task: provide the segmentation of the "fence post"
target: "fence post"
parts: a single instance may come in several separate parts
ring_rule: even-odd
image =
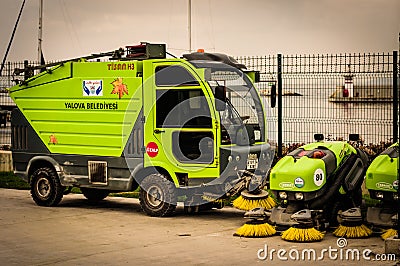
[[[398,124],[398,114],[399,100],[398,95],[399,97],[398,86],[398,53],[397,51],[393,51],[393,142],[397,142],[398,140],[399,125]],[[397,191],[397,197],[398,195],[397,204],[397,208],[398,212],[397,215],[398,219],[396,229],[398,233],[397,235],[397,239],[399,239],[400,234],[400,189],[398,186]],[[400,158],[398,158],[397,173],[397,179],[399,185],[400,183]],[[399,42],[400,40],[400,33],[399,35]]]
[[[398,95],[399,97],[398,90],[398,80],[397,82],[398,76],[398,71],[397,73],[398,67],[398,55],[397,51],[393,51],[393,142],[397,142],[398,140],[398,134],[399,130],[398,125],[398,107],[399,102]]]
[[[30,77],[28,73],[28,70],[29,64],[28,60],[24,60],[24,81],[28,79]]]
[[[282,157],[282,146],[283,142],[282,137],[282,54],[278,54],[277,57],[277,80],[278,86],[277,90],[278,98],[278,143],[278,149],[277,154],[279,158]]]

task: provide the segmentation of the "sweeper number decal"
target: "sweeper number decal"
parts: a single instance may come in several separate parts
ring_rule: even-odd
[[[322,169],[319,168],[315,170],[314,175],[314,184],[317,186],[321,186],[323,184],[324,180],[324,173]]]

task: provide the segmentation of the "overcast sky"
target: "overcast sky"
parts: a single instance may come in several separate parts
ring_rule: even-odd
[[[390,52],[399,49],[400,15],[400,0],[192,0],[192,49],[203,48],[208,51],[222,52],[234,55],[266,55],[279,53],[288,54]],[[188,32],[188,0],[44,0],[43,43],[43,50],[46,60],[58,60],[87,55],[93,53],[110,51],[126,45],[137,44],[141,41],[166,43],[169,51],[179,56],[189,49]],[[39,0],[27,0],[8,59],[12,61],[27,59],[33,60],[37,59]],[[0,0],[0,57],[3,58],[21,5],[23,0]]]

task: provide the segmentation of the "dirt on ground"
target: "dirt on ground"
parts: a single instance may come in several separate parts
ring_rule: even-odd
[[[384,253],[384,241],[377,237],[344,240],[340,243],[331,233],[327,233],[322,241],[314,243],[293,243],[282,240],[279,235],[263,238],[252,238],[236,237],[232,234],[244,223],[243,212],[228,206],[220,210],[213,210],[193,215],[185,214],[182,207],[178,206],[176,215],[168,218],[156,218],[147,216],[141,209],[138,199],[110,197],[95,205],[91,204],[80,194],[65,195],[58,207],[40,207],[35,204],[26,190],[0,189],[0,260],[2,265],[255,265],[298,265],[311,262],[326,265],[344,264],[349,265],[367,264],[374,265],[396,265],[397,260],[381,261],[389,258]]]

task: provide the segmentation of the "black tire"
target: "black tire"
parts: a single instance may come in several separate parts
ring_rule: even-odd
[[[90,202],[95,203],[100,201],[104,199],[109,195],[109,191],[107,190],[102,189],[84,188],[80,188],[80,189],[82,193]]]
[[[352,195],[352,204],[353,202],[355,206],[352,206],[349,208],[354,207],[360,207],[362,204],[362,199],[363,201],[362,194],[362,189],[360,186],[360,188],[353,192]]]
[[[339,211],[343,211],[344,210],[343,203],[340,201],[335,201],[332,203],[327,205],[324,211],[326,214],[326,218],[329,223],[329,226],[332,227],[336,227],[339,223],[337,219]],[[337,198],[341,198],[339,194]]]
[[[167,180],[167,178],[160,174],[152,174],[145,177],[140,185],[140,193],[139,197],[141,206],[144,212],[151,216],[156,217],[160,217],[171,216],[175,211],[177,203],[176,188],[172,181]]]
[[[49,207],[58,205],[61,200],[63,196],[64,188],[61,184],[57,174],[54,169],[46,167],[37,169],[32,175],[30,184],[31,188],[31,195],[36,204],[40,206],[44,206]]]

